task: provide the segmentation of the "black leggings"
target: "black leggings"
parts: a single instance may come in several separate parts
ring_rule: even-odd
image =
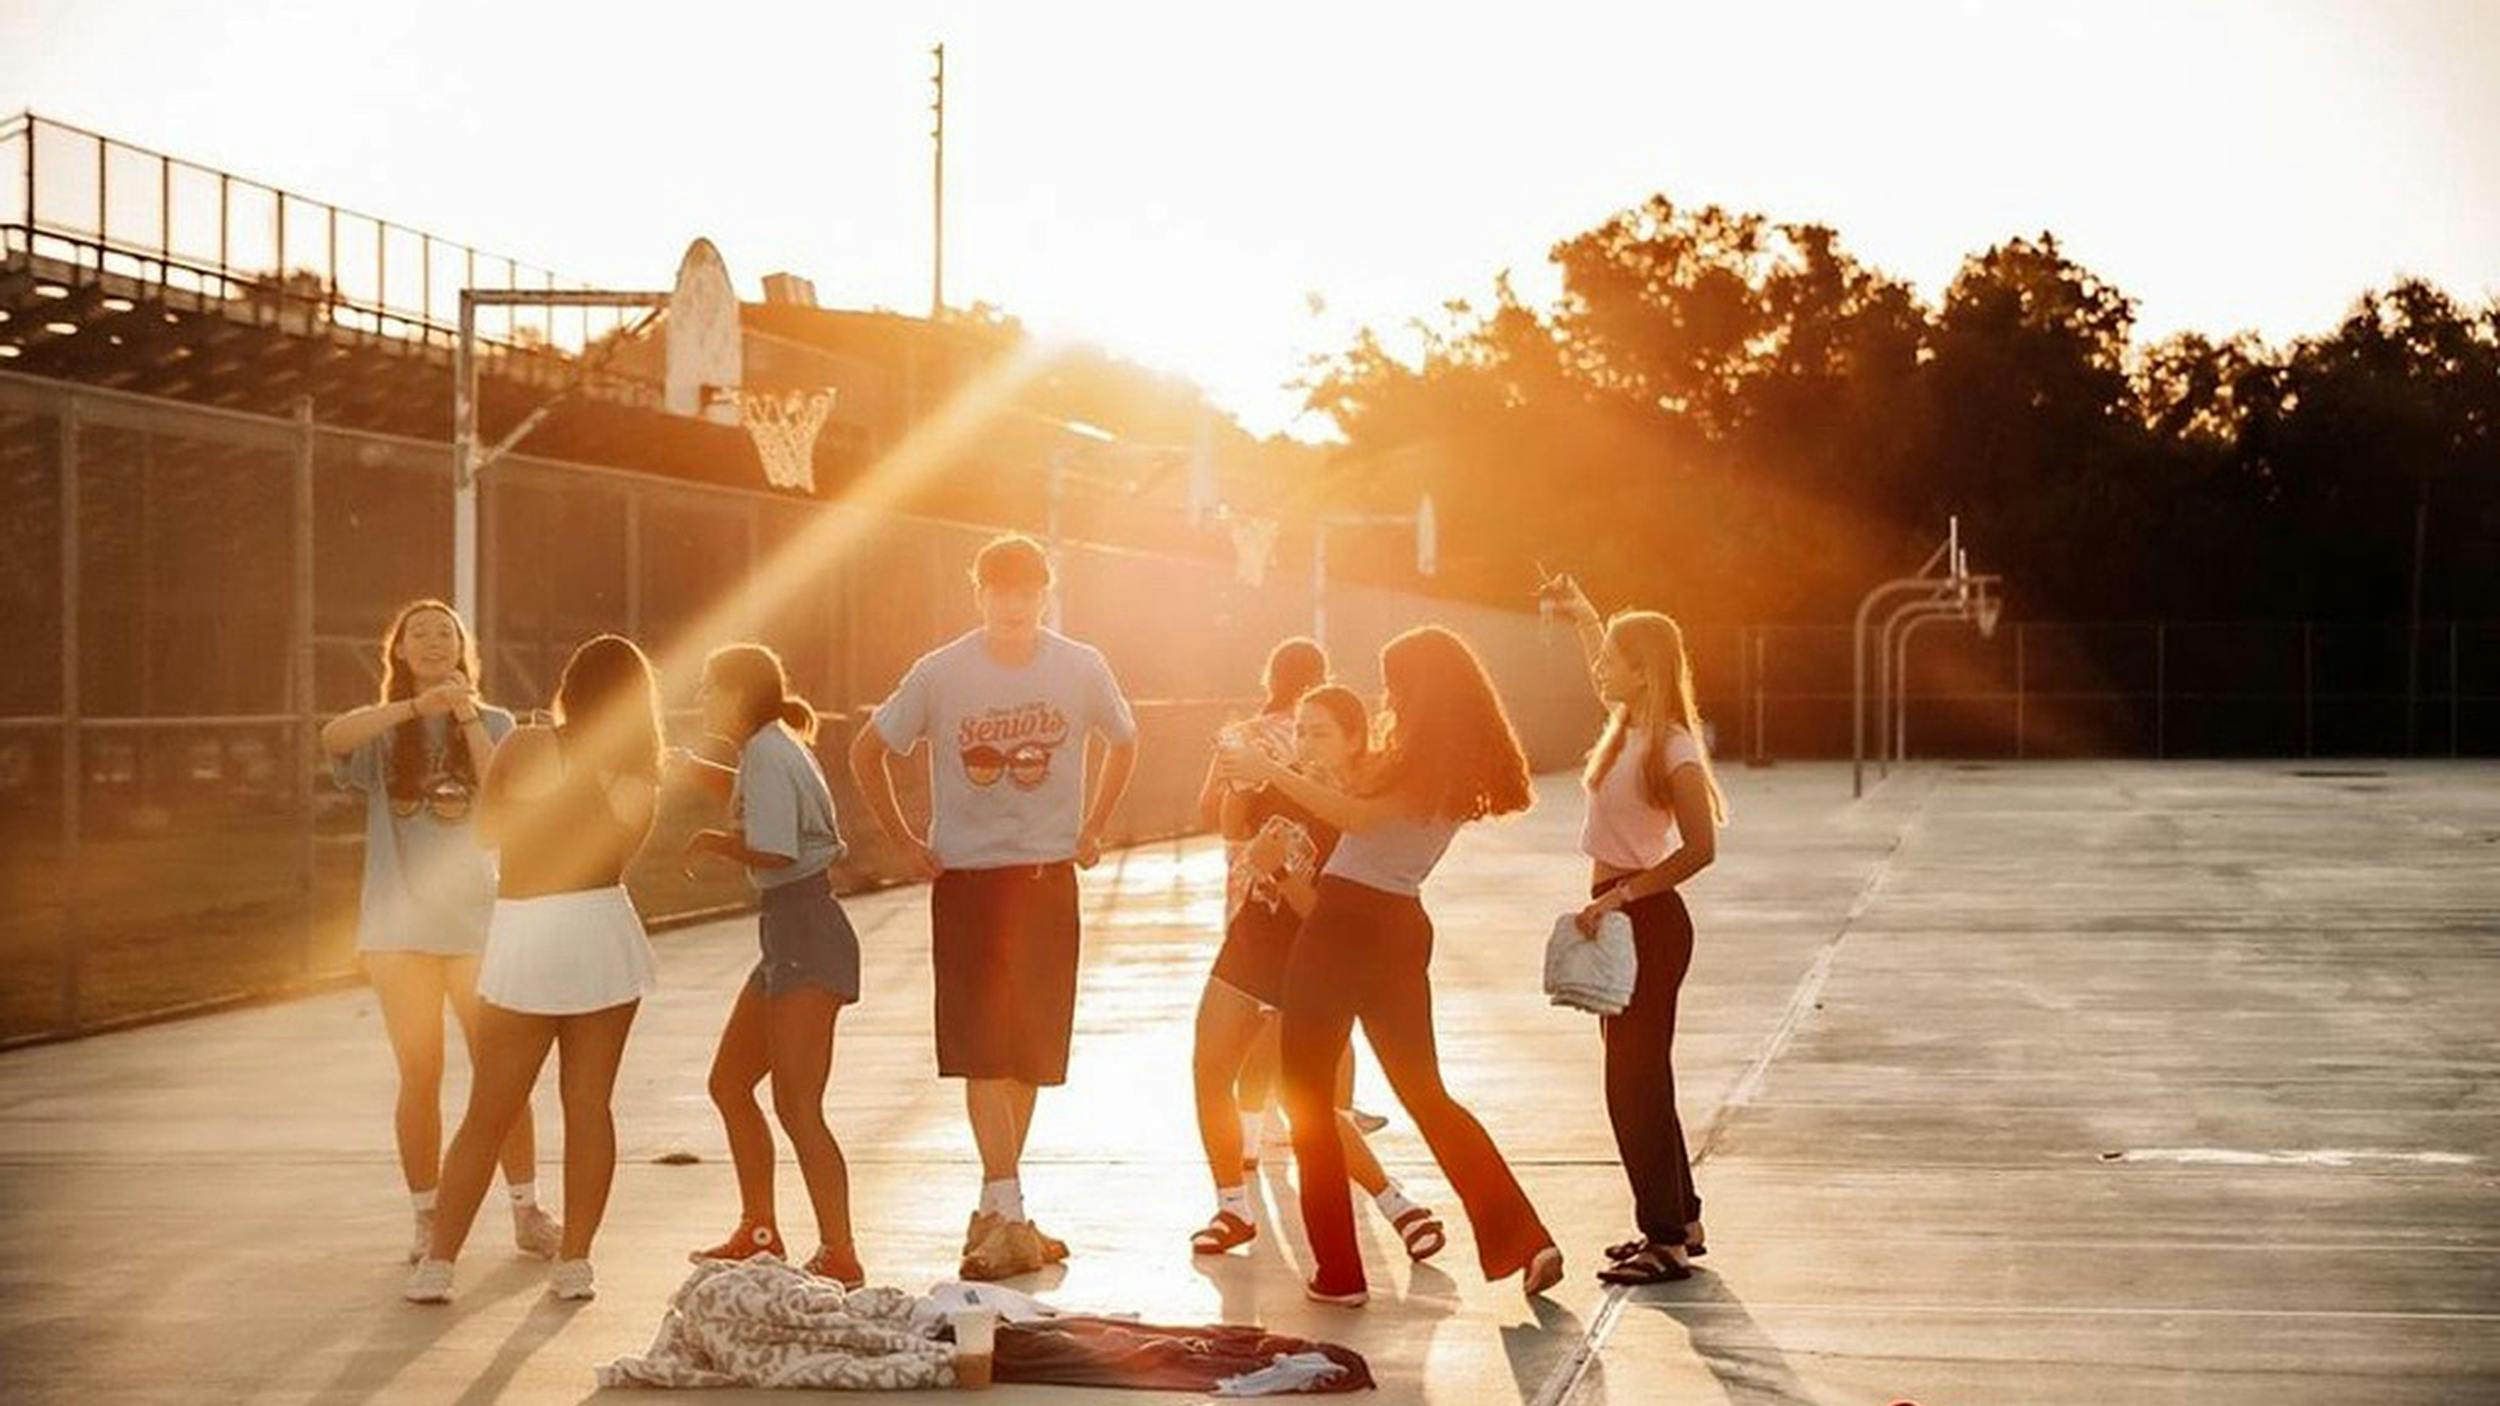
[[[1694,933],[1689,913],[1680,895],[1671,890],[1627,903],[1623,910],[1632,923],[1637,961],[1636,983],[1629,1005],[1620,1015],[1601,1019],[1607,1106],[1621,1158],[1634,1195],[1637,1226],[1645,1237],[1660,1244],[1683,1244],[1686,1224],[1700,1220],[1701,1211],[1676,1102],[1672,1055],[1679,991],[1693,957]],[[1601,895],[1613,884],[1598,885]]]
[[[1329,875],[1320,881],[1318,901],[1297,938],[1287,971],[1280,1041],[1285,1108],[1291,1121],[1306,1233],[1316,1265],[1315,1281],[1332,1292],[1360,1286],[1364,1279],[1333,1096],[1337,1063],[1358,1018],[1386,1076],[1467,1210],[1488,1280],[1521,1270],[1551,1239],[1486,1130],[1446,1091],[1436,1059],[1428,970],[1434,935],[1420,901]]]

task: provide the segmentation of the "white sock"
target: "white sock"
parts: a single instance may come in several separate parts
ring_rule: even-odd
[[[1231,1214],[1246,1223],[1255,1223],[1252,1203],[1247,1194],[1245,1185],[1235,1185],[1217,1188],[1219,1212]]]
[[[438,1202],[438,1189],[429,1189],[422,1192],[411,1192],[412,1207],[419,1214],[429,1214],[435,1210]]]
[[[534,1182],[508,1183],[507,1190],[516,1213],[537,1207],[536,1187]]]
[[[1383,1215],[1394,1224],[1400,1217],[1420,1208],[1404,1194],[1401,1186],[1393,1181],[1372,1199]]]
[[[980,1206],[983,1212],[998,1215],[1013,1223],[1026,1220],[1019,1179],[1013,1177],[983,1183]]]

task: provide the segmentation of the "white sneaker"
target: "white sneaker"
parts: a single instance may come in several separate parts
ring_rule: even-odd
[[[562,1226],[543,1208],[534,1205],[514,1209],[514,1238],[516,1247],[522,1254],[544,1260],[554,1260],[561,1246]]]
[[[558,1259],[552,1265],[549,1278],[549,1293],[561,1300],[591,1300],[596,1293],[592,1263],[585,1259]]]
[[[415,1212],[413,1241],[405,1261],[412,1266],[425,1259],[430,1252],[435,1213],[432,1209]]]
[[[419,1260],[411,1273],[402,1295],[410,1303],[433,1304],[449,1303],[451,1297],[454,1267],[451,1261],[429,1258]]]

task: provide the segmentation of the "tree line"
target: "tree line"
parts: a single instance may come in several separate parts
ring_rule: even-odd
[[[1549,306],[1528,306],[1502,278],[1488,300],[1449,302],[1403,353],[1372,330],[1310,368],[1307,401],[1343,432],[1324,491],[1388,507],[1436,494],[1453,590],[1516,604],[1540,563],[1575,568],[1604,599],[1654,601],[1695,620],[1828,621],[1845,617],[1871,580],[1917,564],[1953,512],[1975,545],[1974,568],[2004,572],[2013,608],[2031,617],[2402,620],[2417,604],[2423,619],[2500,618],[2500,298],[2476,307],[2419,278],[2360,293],[2334,328],[2275,346],[2248,335],[2138,338],[2136,301],[2067,254],[2053,234],[2010,239],[1968,256],[1936,302],[1849,252],[1833,228],[1655,197],[1553,247],[1562,291]]]

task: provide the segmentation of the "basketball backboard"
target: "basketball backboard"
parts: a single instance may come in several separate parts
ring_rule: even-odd
[[[722,255],[708,239],[696,238],[681,260],[666,312],[664,409],[674,414],[704,417],[729,426],[741,423],[736,403],[716,393],[741,388],[744,383],[739,303]]]

